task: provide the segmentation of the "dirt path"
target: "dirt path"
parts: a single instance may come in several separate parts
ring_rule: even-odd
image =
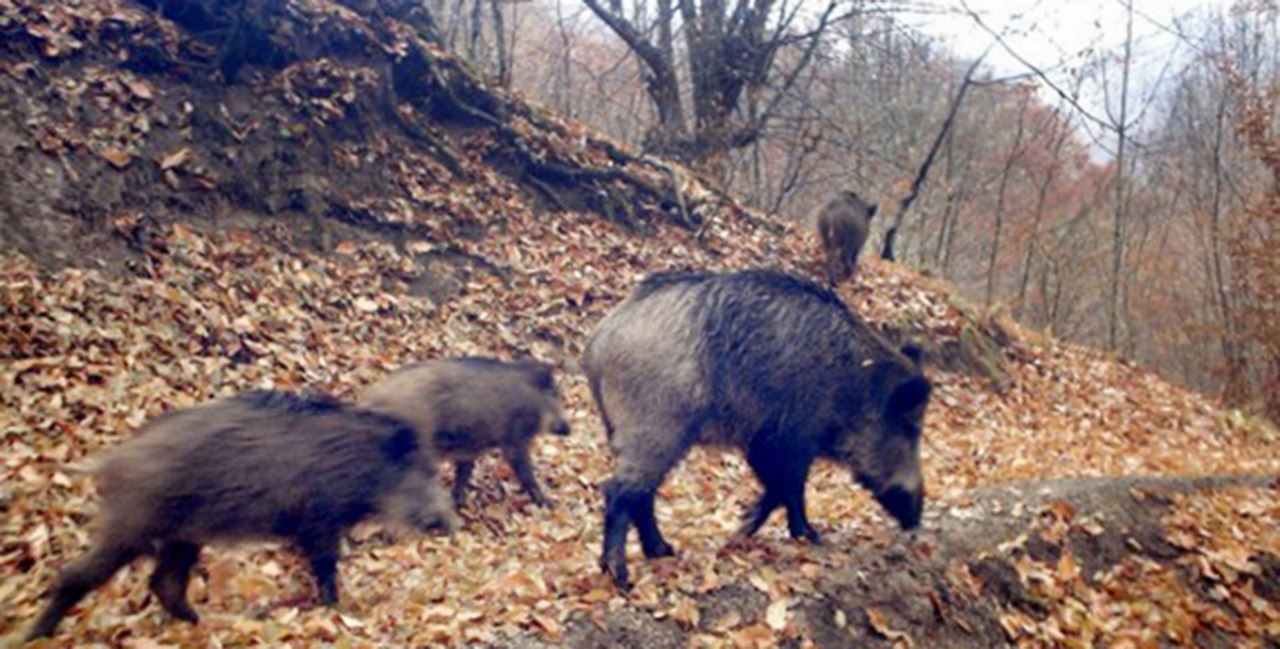
[[[1007,611],[1021,612],[1033,619],[1049,617],[1059,604],[1027,587],[1018,565],[1060,562],[1065,553],[1072,556],[1085,583],[1099,583],[1103,575],[1131,557],[1176,567],[1191,553],[1168,542],[1163,519],[1177,496],[1235,488],[1277,490],[1275,476],[1238,476],[1088,478],[1015,483],[974,491],[970,505],[932,512],[923,532],[897,536],[889,547],[857,551],[863,556],[848,568],[816,579],[816,593],[790,601],[789,614],[819,646],[994,646],[1010,643]],[[691,629],[632,607],[574,620],[566,630],[564,645],[582,647],[687,647],[701,633],[739,627],[739,642],[767,644],[773,636],[763,631],[769,624],[770,597],[756,588],[737,583],[698,597],[699,623]],[[1265,556],[1257,590],[1275,595],[1280,575],[1273,558]],[[1234,645],[1246,638],[1222,633],[1196,637],[1197,644]],[[515,647],[549,647],[531,636],[516,640]]]

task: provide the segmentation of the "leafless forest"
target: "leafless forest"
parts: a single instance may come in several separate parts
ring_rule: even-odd
[[[1280,331],[1277,326],[1276,154],[1264,137],[1276,124],[1278,40],[1274,1],[1202,7],[1165,23],[1117,0],[1129,22],[1121,40],[1045,65],[1025,60],[1000,27],[960,4],[745,0],[699,3],[670,0],[429,1],[439,39],[496,81],[539,103],[648,151],[685,160],[756,206],[784,218],[804,219],[837,187],[855,188],[883,206],[870,249],[897,222],[896,259],[960,286],[976,304],[1008,311],[1021,322],[1065,339],[1110,349],[1185,384],[1251,409],[1280,413]],[[951,12],[955,23],[987,33],[992,47],[1025,63],[1020,70],[998,73],[982,61],[964,60],[909,24],[921,12]],[[1134,25],[1162,32],[1173,47],[1136,48]],[[904,212],[899,206],[915,187],[919,193]],[[1140,84],[1132,69],[1139,64],[1146,72]]]

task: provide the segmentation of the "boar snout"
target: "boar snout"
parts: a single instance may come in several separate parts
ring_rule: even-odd
[[[899,485],[892,485],[887,488],[876,493],[876,499],[886,511],[896,519],[904,530],[911,530],[917,528],[920,524],[923,506],[923,490],[911,490]]]
[[[564,421],[560,421],[552,428],[552,433],[559,436],[565,436],[570,435],[571,429],[568,423]]]

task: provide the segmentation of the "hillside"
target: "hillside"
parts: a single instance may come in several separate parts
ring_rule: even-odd
[[[191,595],[202,625],[171,624],[146,593],[143,562],[123,572],[64,621],[51,645],[421,645],[431,643],[626,645],[921,644],[1221,644],[1280,639],[1280,469],[1276,433],[1104,354],[1060,343],[964,305],[942,285],[894,264],[869,259],[842,298],[891,337],[925,342],[936,387],[924,437],[929,500],[923,533],[905,537],[836,467],[821,466],[810,481],[810,515],[828,541],[823,549],[791,542],[775,520],[747,545],[724,547],[757,489],[743,461],[729,454],[695,452],[660,491],[658,513],[679,557],[632,564],[637,588],[624,598],[598,570],[602,482],[611,472],[603,432],[575,363],[587,330],[646,273],[660,269],[777,266],[818,277],[811,235],[759,216],[673,165],[643,157],[482,84],[469,70],[416,35],[420,18],[387,0],[257,0],[236,20],[215,1],[0,0],[0,442],[4,447],[0,497],[0,635],[6,643],[35,615],[57,570],[85,547],[95,504],[93,485],[77,469],[94,451],[114,445],[144,420],[176,407],[252,387],[317,388],[346,397],[404,363],[442,355],[527,353],[556,363],[574,434],[538,443],[535,464],[558,508],[534,508],[494,457],[478,465],[465,529],[450,538],[387,538],[370,525],[356,530],[341,566],[343,608],[317,608],[303,566],[289,550],[270,545],[206,551]]]

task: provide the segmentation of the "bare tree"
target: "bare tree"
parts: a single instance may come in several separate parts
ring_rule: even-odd
[[[1127,219],[1126,168],[1126,149],[1129,124],[1128,106],[1133,37],[1133,8],[1131,0],[1123,2],[1126,12],[1126,26],[1123,57],[1121,61],[1122,71],[1118,114],[1112,116],[1108,106],[1108,114],[1117,139],[1114,186],[1111,274],[1108,288],[1107,311],[1107,345],[1110,350],[1118,349],[1119,339],[1122,272],[1125,249],[1125,228]]]
[[[646,138],[649,150],[686,159],[719,178],[723,173],[724,157],[729,150],[750,145],[759,138],[784,95],[810,61],[822,37],[835,16],[838,0],[829,0],[812,29],[803,32],[796,29],[801,6],[773,0],[656,0],[656,13],[649,17],[646,4],[640,1],[630,14],[621,0],[584,0],[585,4],[626,44],[645,68],[645,86],[658,118]],[[739,113],[744,95],[757,94],[772,81],[777,83],[773,96],[764,107],[743,118]],[[783,71],[776,63],[780,50],[797,45],[803,46],[800,55]],[[694,123],[686,123],[680,71],[684,67]],[[683,56],[678,56],[676,37],[677,27],[684,33]]]
[[[1059,176],[1061,169],[1061,154],[1072,133],[1070,112],[1064,115],[1059,105],[1050,116],[1051,141],[1050,148],[1050,158],[1037,188],[1037,197],[1032,219],[1031,230],[1025,248],[1017,295],[1014,304],[1014,317],[1019,320],[1023,317],[1033,258],[1039,244],[1039,238],[1050,189]]]
[[[918,168],[909,191],[901,200],[891,227],[887,230],[882,251],[882,257],[889,260],[894,260],[894,245],[896,236],[906,213],[918,196],[926,180],[940,147],[953,125],[965,95],[972,83],[974,75],[986,56],[986,52],[973,61],[964,76],[943,120],[931,147]]]
[[[1010,178],[1015,164],[1022,153],[1023,138],[1026,112],[1031,100],[1030,89],[1023,90],[1023,96],[1018,111],[1017,124],[1014,137],[1001,173],[997,193],[997,200],[994,215],[994,226],[992,242],[987,268],[984,304],[991,305],[996,279],[996,265],[999,254],[1004,223],[1004,215],[1006,204],[1006,194]]]

